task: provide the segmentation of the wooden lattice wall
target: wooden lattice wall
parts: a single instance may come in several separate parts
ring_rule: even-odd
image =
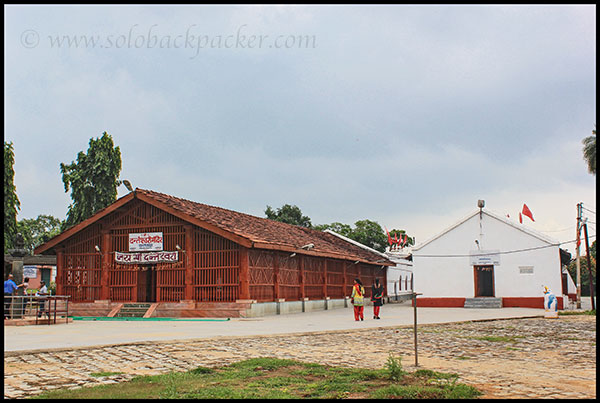
[[[249,253],[250,298],[259,301],[271,301],[279,299],[290,301],[305,298],[312,300],[328,298],[337,299],[351,295],[354,278],[359,278],[364,284],[366,297],[371,296],[371,287],[376,277],[380,277],[380,283],[386,286],[385,270],[378,266],[363,264],[356,264],[346,261],[313,256],[298,255],[292,256],[288,253],[265,250],[251,249]]]
[[[71,296],[71,300],[76,302],[83,301],[92,301],[100,298],[100,280],[102,269],[102,261],[101,256],[95,249],[95,245],[100,245],[101,235],[100,230],[98,225],[94,225],[74,235],[64,247],[64,253],[57,255],[57,267],[63,268],[57,272],[57,285],[59,294]]]
[[[240,248],[238,244],[201,228],[197,228],[194,232],[194,244],[193,279],[192,284],[193,290],[193,299],[197,301],[208,301],[233,302],[239,298]]]

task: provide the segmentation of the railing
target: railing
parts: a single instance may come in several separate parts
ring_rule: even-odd
[[[68,305],[70,296],[61,295],[51,296],[10,296],[4,295],[3,299],[4,307],[4,318],[8,319],[31,320],[35,319],[36,326],[44,316],[47,320],[47,325],[56,324],[58,320],[65,318],[65,323],[68,323]]]

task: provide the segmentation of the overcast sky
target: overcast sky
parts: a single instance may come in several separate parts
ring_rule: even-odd
[[[317,224],[371,219],[390,229],[404,229],[419,242],[431,238],[477,208],[477,199],[484,199],[488,209],[516,220],[524,202],[533,212],[535,223],[524,217],[524,224],[561,242],[575,239],[576,203],[596,212],[595,176],[589,174],[582,156],[582,138],[590,136],[596,122],[596,6],[354,6],[5,6],[5,140],[14,142],[17,193],[21,203],[18,220],[48,214],[64,219],[71,200],[62,183],[59,164],[74,161],[79,151],[87,151],[89,140],[108,132],[122,151],[122,177],[138,187],[263,217],[266,206],[296,205]],[[595,214],[584,210],[590,221],[590,234],[595,234]],[[128,191],[121,185],[119,197]],[[572,243],[563,245],[573,253]]]

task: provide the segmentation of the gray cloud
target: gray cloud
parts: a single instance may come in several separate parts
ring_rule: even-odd
[[[491,209],[516,210],[527,199],[544,220],[531,224],[547,231],[572,224],[575,203],[583,201],[595,207],[595,178],[587,173],[581,154],[581,139],[590,134],[595,122],[595,14],[592,6],[264,6],[196,6],[153,7],[129,6],[30,7],[9,6],[6,10],[5,139],[16,143],[16,186],[23,206],[19,218],[33,217],[46,212],[63,218],[70,200],[62,188],[58,164],[74,160],[79,150],[86,150],[89,139],[108,130],[123,153],[123,176],[138,186],[262,216],[266,205],[296,204],[317,223],[371,218],[388,227],[405,228],[422,239],[432,236],[443,222],[450,224],[474,208],[477,198],[486,198]],[[266,36],[264,48],[175,47],[176,36],[207,35],[213,40],[237,34]],[[52,48],[49,37],[60,35],[97,35],[104,47]],[[277,35],[314,37],[316,46],[307,48],[270,48]],[[31,29],[39,34],[39,44],[31,48],[24,46],[31,38],[22,34]],[[152,34],[164,44],[149,46]]]

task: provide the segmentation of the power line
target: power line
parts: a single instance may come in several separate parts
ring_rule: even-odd
[[[568,241],[562,242],[556,244],[552,244],[536,247],[521,249],[517,250],[505,251],[489,253],[491,255],[498,255],[515,253],[528,251],[542,249],[552,247],[560,246],[560,245],[569,243],[576,242],[576,240],[572,240]],[[422,255],[413,253],[413,257],[465,257],[478,256],[476,255],[469,254],[453,255]],[[590,235],[589,238],[595,237],[597,235]]]
[[[589,212],[594,213],[592,214],[596,214],[597,213],[592,210],[588,209],[587,208],[582,206],[583,209],[588,211]]]

